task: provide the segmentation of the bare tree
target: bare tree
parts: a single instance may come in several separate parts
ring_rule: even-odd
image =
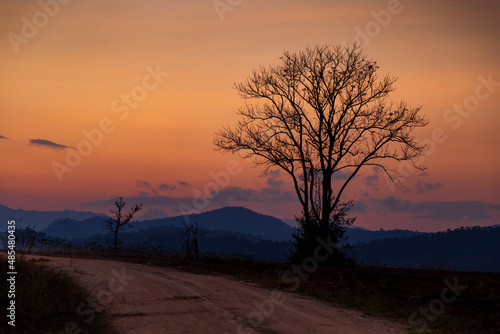
[[[108,219],[103,222],[103,228],[104,228],[112,232],[114,236],[113,246],[115,250],[117,249],[119,240],[118,239],[118,232],[126,226],[130,227],[131,221],[133,217],[136,213],[142,209],[142,204],[136,204],[130,208],[128,212],[124,212],[124,208],[127,202],[120,196],[114,203],[116,209],[111,209],[112,216]]]
[[[183,236],[184,248],[187,255],[191,258],[198,260],[199,258],[198,239],[207,233],[207,231],[199,226],[197,222],[192,223],[184,221],[181,223],[184,229],[182,230],[181,235]],[[194,257],[192,256],[194,252]]]
[[[395,78],[389,75],[379,76],[377,63],[364,55],[359,45],[347,46],[318,46],[296,53],[284,52],[279,65],[267,68],[261,66],[244,81],[234,86],[242,98],[249,101],[237,113],[242,117],[234,127],[225,127],[215,135],[214,142],[218,150],[241,154],[244,158],[252,158],[255,164],[264,166],[264,175],[273,167],[279,167],[290,176],[303,210],[304,224],[316,224],[320,231],[328,231],[333,221],[345,216],[353,201],[340,202],[347,186],[364,166],[378,166],[393,182],[397,183],[397,173],[390,168],[390,161],[409,161],[415,165],[416,158],[423,154],[426,147],[413,137],[412,132],[415,128],[427,126],[428,120],[419,114],[421,107],[412,108],[405,101],[393,102],[388,100],[389,94],[394,91]],[[414,167],[424,169],[423,165]]]

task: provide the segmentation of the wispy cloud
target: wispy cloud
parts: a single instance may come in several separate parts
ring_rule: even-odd
[[[176,185],[172,185],[164,183],[163,183],[158,186],[153,186],[150,182],[143,180],[136,180],[135,182],[137,187],[139,187],[142,191],[139,192],[139,195],[144,196],[152,195],[156,195],[158,194],[158,190],[161,191],[167,192],[168,191],[175,190],[179,188],[178,186],[182,187],[189,186],[190,184],[186,182],[182,181],[177,181]]]
[[[375,187],[378,186],[379,182],[379,178],[377,174],[372,174],[374,175],[369,175],[363,178],[363,179],[367,185],[371,187]]]
[[[280,174],[280,170],[272,170],[268,172],[268,176],[267,183],[271,188],[279,188],[283,185],[284,181],[279,179]]]
[[[145,196],[149,195],[149,193],[155,195],[158,193],[156,189],[154,187],[153,188],[149,182],[142,180],[136,180],[136,185],[141,189],[145,189],[146,191],[139,192],[140,195]]]
[[[253,189],[249,188],[235,187],[227,187],[221,191],[217,194],[216,198],[228,202],[232,201],[243,202],[255,201],[256,202],[268,202],[289,201],[295,199],[294,195],[288,190],[283,190],[278,188],[266,187],[262,189],[258,190]]]
[[[351,173],[350,171],[338,170],[332,176],[333,179],[336,180],[346,180],[349,176],[350,178]]]
[[[366,203],[362,201],[356,201],[353,206],[350,212],[355,213],[364,213],[366,212],[368,207]]]
[[[231,203],[232,201],[241,202],[247,202],[251,201],[256,202],[272,202],[289,201],[297,199],[291,191],[284,189],[284,181],[280,179],[281,174],[279,170],[268,171],[267,186],[261,189],[257,190],[250,188],[245,188],[237,186],[230,186],[223,189],[214,196],[217,199],[226,203]]]
[[[138,196],[130,196],[125,198],[126,202],[131,204],[134,203],[141,203],[147,206],[160,206],[173,207],[177,206],[181,203],[185,202],[190,203],[191,198],[183,198],[163,196],[149,196],[149,194],[145,192],[139,192]],[[92,206],[107,207],[112,205],[113,201],[117,198],[111,198],[109,199],[101,200],[88,203],[85,205]]]
[[[158,189],[161,190],[166,191],[170,190],[174,190],[178,188],[176,186],[172,186],[167,184],[162,184],[158,186]]]
[[[131,196],[126,198],[127,202],[134,203],[141,203],[146,206],[157,207],[171,207],[173,212],[176,212],[181,204],[196,207],[195,203],[207,202],[206,209],[225,206],[236,205],[242,202],[264,202],[277,203],[283,201],[293,201],[296,199],[295,195],[284,187],[284,182],[278,178],[282,175],[277,170],[269,173],[267,181],[267,186],[261,189],[244,188],[238,186],[228,187],[218,190],[214,189],[210,194],[203,193],[202,197],[194,196],[177,197],[158,195],[158,191],[148,181],[140,180],[135,181],[136,186],[140,188],[137,196]],[[108,207],[113,202],[114,198],[87,203],[88,206]],[[169,190],[180,189],[175,186],[165,184],[161,184],[156,188],[163,191]],[[187,185],[188,182],[178,181],[177,184]],[[202,188],[196,188],[200,193]]]
[[[442,183],[436,182],[438,183],[433,183],[423,182],[420,180],[419,180],[416,187],[417,191],[420,193],[436,190],[442,187],[443,185]]]
[[[51,141],[43,139],[30,139],[29,142],[32,145],[44,147],[53,149],[58,150],[66,149],[68,148],[72,148],[72,147],[55,143]]]
[[[161,191],[165,192],[179,189],[179,187],[183,187],[190,186],[190,184],[186,182],[180,180],[175,183],[178,185],[172,185],[164,183],[163,183],[158,186],[153,186],[150,182],[143,180],[136,180],[135,182],[137,187],[139,187],[142,191],[139,192],[140,197],[141,196],[156,195],[158,194],[158,190]]]
[[[0,139],[11,139],[2,135],[0,135]]]

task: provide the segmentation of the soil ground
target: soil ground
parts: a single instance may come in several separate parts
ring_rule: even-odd
[[[111,323],[118,333],[148,333],[152,334],[161,333],[239,333],[337,333],[341,334],[368,333],[405,333],[405,325],[395,321],[366,315],[360,312],[338,308],[315,299],[291,293],[260,287],[252,283],[237,281],[223,277],[193,274],[169,268],[133,263],[94,259],[84,259],[41,256],[33,257],[48,259],[47,264],[72,271],[92,292],[96,299],[89,300],[87,305],[75,311],[74,322],[92,321],[93,314],[106,308],[109,310]]]

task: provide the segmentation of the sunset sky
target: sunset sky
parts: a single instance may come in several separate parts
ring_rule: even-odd
[[[366,167],[352,184],[346,198],[358,201],[352,212],[358,218],[356,225],[372,229],[399,228],[426,231],[435,231],[464,226],[500,224],[500,19],[499,0],[459,1],[408,0],[392,1],[204,0],[177,1],[159,0],[18,1],[10,0],[0,2],[0,108],[0,203],[15,209],[36,210],[81,210],[107,213],[115,196],[123,196],[130,203],[144,203],[145,209],[159,208],[171,215],[179,214],[179,205],[194,207],[200,212],[230,205],[241,206],[280,218],[292,218],[301,211],[288,178],[276,171],[262,178],[262,170],[237,156],[215,152],[213,142],[214,133],[224,125],[233,125],[237,120],[236,110],[244,103],[232,87],[261,65],[277,65],[284,50],[297,51],[316,45],[364,42],[364,52],[379,63],[381,73],[390,73],[399,78],[392,99],[405,99],[412,106],[422,105],[422,112],[431,120],[428,127],[414,134],[431,145],[425,159],[426,173],[414,173],[405,179],[403,190],[389,186],[381,172]],[[216,196],[207,200],[197,199],[216,175],[228,169],[233,173]]]

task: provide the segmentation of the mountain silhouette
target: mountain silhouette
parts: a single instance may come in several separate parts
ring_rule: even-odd
[[[183,221],[196,222],[202,227],[208,230],[218,230],[229,231],[257,236],[261,236],[264,239],[275,241],[289,241],[294,229],[277,218],[268,215],[264,215],[243,207],[224,207],[222,208],[197,214],[142,221],[135,223],[133,229],[128,230],[131,232],[158,226],[171,226],[169,225],[180,226]]]
[[[28,211],[21,209],[12,209],[4,205],[0,205],[0,216],[6,219],[12,219],[16,220],[16,227],[21,228],[29,226],[34,227],[38,231],[42,230],[58,219],[63,219],[68,218],[77,221],[81,221],[97,216],[105,217],[105,215],[92,212],[68,210],[58,211],[40,211],[32,210]],[[1,222],[1,223],[6,225],[6,220]],[[2,228],[2,230],[6,230],[6,228]]]
[[[69,218],[63,219],[58,219],[53,222],[46,228],[41,231],[51,237],[61,238],[68,239],[76,239],[87,238],[99,234],[107,233],[108,231],[102,228],[103,221],[108,218],[104,216],[97,216],[81,221],[77,221]]]
[[[357,227],[352,227],[347,230],[348,242],[355,246],[352,250],[357,260],[367,265],[413,268],[425,268],[500,272],[500,263],[498,259],[500,228],[496,225],[488,227],[463,227],[459,229],[433,233],[427,233],[405,230],[384,230],[372,231]],[[154,247],[160,246],[176,252],[182,251],[182,221],[196,222],[209,232],[199,240],[202,251],[222,255],[241,255],[263,260],[283,261],[291,248],[291,237],[294,229],[275,217],[264,215],[242,207],[225,207],[219,209],[192,215],[133,222],[133,228],[126,228],[118,235],[124,242],[123,246],[132,246],[146,243]],[[62,238],[79,242],[96,242],[104,245],[111,234],[101,226],[106,217],[103,215],[79,220],[68,218],[58,218],[41,231],[49,238]],[[75,215],[79,218],[89,214],[67,210],[58,212],[45,212],[13,210],[1,205],[0,210],[22,214],[33,222],[38,222],[40,218],[49,219],[55,215]]]
[[[198,214],[193,214],[185,216],[180,216],[141,221],[136,221],[132,223],[132,228],[126,228],[122,231],[126,233],[131,233],[149,229],[154,227],[169,226],[173,226],[180,227],[183,222],[187,221],[192,222],[196,222],[202,227],[208,230],[213,230],[226,231],[256,236],[273,241],[289,241],[294,230],[293,228],[274,217],[257,213],[249,209],[241,207],[226,207],[214,210]],[[102,216],[80,221],[70,219],[60,219],[56,220],[47,227],[41,231],[49,236],[72,239],[88,238],[93,235],[107,233],[108,231],[102,228],[102,221],[107,217]]]
[[[170,216],[163,210],[158,208],[151,208],[153,209],[149,209],[145,212],[139,215],[136,220],[141,221],[152,220],[166,218]]]
[[[408,238],[379,239],[359,243],[355,248],[361,261],[368,265],[422,269],[438,269],[472,271],[500,272],[500,242],[500,228],[495,226],[483,227],[463,227],[456,229],[433,233],[424,233]]]

